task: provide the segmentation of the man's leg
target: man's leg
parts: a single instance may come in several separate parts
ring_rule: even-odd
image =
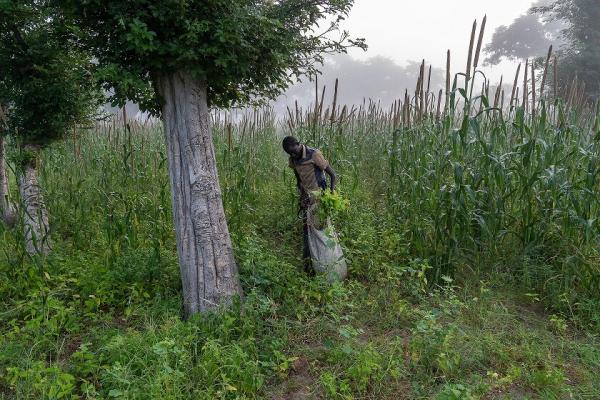
[[[314,271],[312,267],[311,256],[308,238],[308,210],[304,208],[301,212],[302,212],[303,226],[303,261],[305,272],[310,275],[314,275]]]

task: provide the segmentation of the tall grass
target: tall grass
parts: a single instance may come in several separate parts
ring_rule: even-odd
[[[519,88],[520,65],[515,76],[510,103],[505,105],[502,81],[490,96],[490,83],[478,66],[485,22],[484,18],[476,46],[477,24],[473,25],[466,73],[455,74],[451,88],[450,55],[448,51],[446,93],[432,94],[427,78],[425,61],[421,65],[414,96],[406,94],[388,109],[372,101],[355,106],[337,105],[338,84],[336,80],[333,105],[324,107],[325,89],[316,88],[316,103],[307,109],[289,109],[283,127],[286,133],[296,134],[311,145],[322,148],[342,174],[342,186],[350,197],[357,186],[367,186],[384,213],[406,237],[410,257],[431,263],[429,274],[432,283],[455,277],[501,270],[532,290],[542,292],[553,306],[572,308],[574,304],[593,314],[593,302],[600,290],[600,267],[599,263],[600,225],[599,179],[600,167],[598,109],[585,100],[581,84],[575,81],[566,88],[547,88],[552,48],[541,64],[544,70],[536,71],[537,62],[526,62],[522,82]],[[474,87],[482,87],[480,95],[473,97]],[[462,88],[458,83],[461,76],[465,79]]]

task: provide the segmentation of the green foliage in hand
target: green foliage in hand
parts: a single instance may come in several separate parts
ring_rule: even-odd
[[[6,105],[7,113],[5,132],[16,133],[22,143],[37,144],[44,144],[62,137],[76,125],[84,123],[95,113],[102,97],[93,82],[93,78],[90,73],[91,57],[78,46],[77,29],[66,23],[64,17],[46,1],[14,1],[0,0],[0,90],[0,104]]]
[[[339,191],[332,191],[329,189],[326,190],[313,192],[313,196],[318,200],[318,211],[320,220],[325,222],[328,218],[334,220],[342,213],[348,210],[350,203],[348,199],[343,198]]]
[[[255,100],[259,96],[275,97],[293,81],[291,77],[317,73],[316,65],[322,62],[325,53],[345,51],[349,46],[365,47],[363,39],[352,40],[347,32],[339,32],[338,24],[350,11],[354,0],[318,0],[314,1],[296,0],[279,1],[261,0],[166,0],[162,1],[144,0],[123,1],[119,0],[58,0],[59,4],[89,33],[86,41],[98,59],[100,74],[108,89],[115,89],[111,100],[116,104],[123,104],[127,98],[136,101],[145,109],[158,113],[160,105],[155,101],[152,83],[155,77],[181,70],[189,71],[197,78],[208,83],[210,104],[223,106]],[[323,31],[317,31],[318,25],[325,17],[334,21]],[[338,37],[332,39],[334,33],[339,33]]]

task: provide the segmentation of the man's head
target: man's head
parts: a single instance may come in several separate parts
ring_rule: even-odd
[[[291,136],[286,136],[288,137],[285,137],[282,144],[283,146],[284,151],[290,155],[290,156],[298,158],[302,155],[302,147],[300,143],[296,138]]]

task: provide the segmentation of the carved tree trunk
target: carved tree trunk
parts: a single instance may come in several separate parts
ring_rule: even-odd
[[[26,250],[30,255],[39,254],[47,254],[50,250],[48,216],[41,189],[39,185],[37,166],[35,161],[31,161],[21,166],[17,170],[17,182],[21,199],[23,211],[23,222]]]
[[[16,212],[10,200],[9,195],[8,172],[7,174],[5,155],[4,142],[4,137],[0,137],[0,211],[3,222],[10,227],[14,226],[16,219]]]
[[[162,110],[167,148],[174,221],[183,288],[184,306],[186,317],[231,303],[234,297],[242,294],[231,241],[223,207],[210,124],[210,118],[207,101],[207,85],[182,70],[173,74],[160,76],[155,79],[156,88],[163,101]]]

